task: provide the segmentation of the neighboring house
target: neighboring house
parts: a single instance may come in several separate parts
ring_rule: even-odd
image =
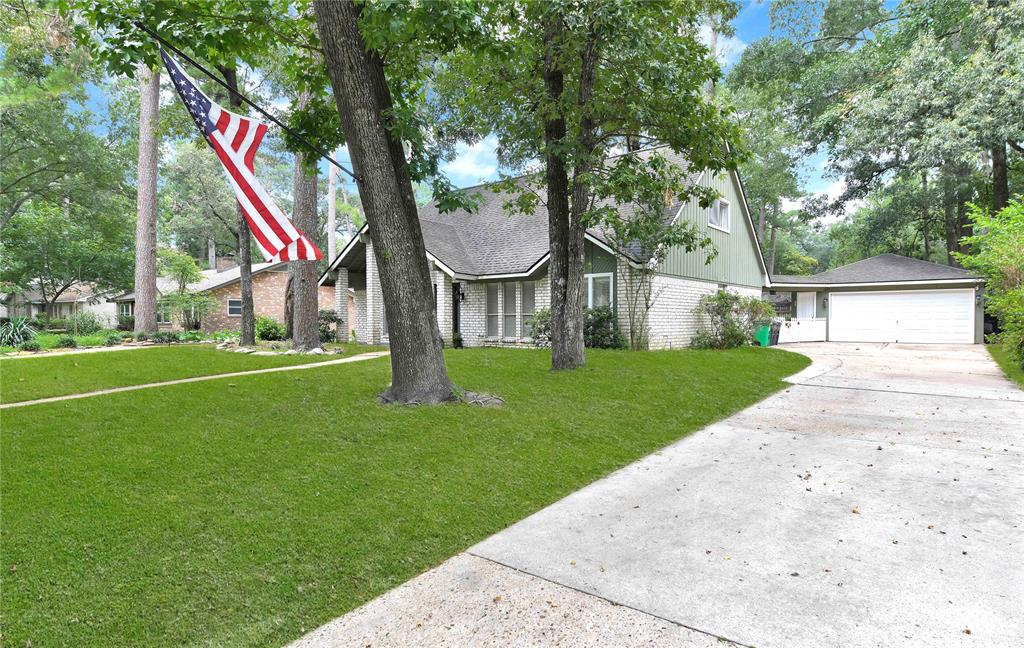
[[[547,213],[542,206],[533,215],[507,215],[504,204],[510,196],[479,187],[482,202],[476,212],[439,213],[434,203],[420,209],[420,221],[427,253],[426,260],[434,286],[437,320],[442,336],[449,345],[458,333],[466,346],[531,344],[528,320],[538,310],[549,306],[550,292],[548,273],[549,247]],[[716,189],[722,196],[709,210],[701,208],[696,199],[670,204],[665,209],[665,219],[693,222],[699,234],[709,236],[719,252],[706,264],[707,253],[672,249],[658,268],[653,281],[654,305],[647,316],[651,348],[686,347],[699,324],[691,311],[701,296],[724,289],[759,297],[768,279],[737,173],[693,174],[688,182]],[[335,287],[338,315],[360,343],[387,343],[388,333],[372,241],[365,226],[346,245],[322,276],[319,284]],[[645,262],[629,250],[615,250],[601,231],[593,228],[585,234],[585,307],[609,306],[615,311],[624,335],[628,335],[629,318],[624,296],[630,263],[635,266]],[[348,317],[348,294],[353,296],[354,317]],[[636,210],[636,205],[624,205],[622,211]],[[666,157],[680,159],[663,148]]]
[[[49,316],[53,319],[62,319],[78,313],[93,313],[103,324],[110,325],[116,322],[116,305],[110,298],[109,292],[97,290],[89,284],[79,283],[71,286],[61,293],[53,304],[49,306]],[[25,317],[30,319],[46,314],[48,305],[40,290],[35,286],[24,292],[6,294],[3,301],[7,317]]]
[[[216,307],[202,319],[200,329],[207,333],[222,330],[237,330],[241,328],[241,311],[240,268],[235,266],[221,271],[211,270],[203,271],[203,279],[188,286],[189,290],[206,293],[216,300]],[[252,264],[253,303],[255,315],[271,317],[280,322],[284,321],[287,282],[288,278],[287,263]],[[182,326],[173,316],[168,305],[162,301],[158,306],[158,324],[161,330],[179,330]],[[133,292],[116,297],[118,315],[134,317],[135,296]],[[335,294],[331,288],[318,287],[319,309],[335,309]],[[176,290],[178,286],[172,281],[160,276],[157,282],[158,295],[166,295]]]
[[[780,333],[780,341],[826,341],[925,343],[979,343],[983,341],[983,280],[962,269],[891,254],[883,254],[825,272],[808,276],[775,275],[771,278],[770,295],[791,294],[793,307]]]

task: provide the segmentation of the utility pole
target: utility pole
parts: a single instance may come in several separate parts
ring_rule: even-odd
[[[329,175],[328,182],[328,196],[327,200],[328,204],[327,234],[328,261],[332,263],[336,255],[336,201],[337,171],[333,164],[328,166]]]

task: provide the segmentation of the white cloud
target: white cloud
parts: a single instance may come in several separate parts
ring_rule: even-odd
[[[748,44],[744,41],[736,36],[726,36],[718,33],[716,47],[716,56],[720,65],[724,68],[728,68],[738,61],[743,51],[747,48]],[[709,25],[701,25],[699,34],[702,42],[710,47],[712,39],[712,31]]]
[[[496,155],[497,140],[492,136],[471,145],[461,143],[456,146],[456,157],[442,165],[441,170],[446,175],[458,186],[466,186],[494,179],[498,170],[498,165]]]

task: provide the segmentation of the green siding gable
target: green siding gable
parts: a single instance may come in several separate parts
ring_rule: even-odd
[[[708,255],[703,249],[688,253],[682,248],[673,248],[659,267],[658,271],[663,274],[714,282],[754,287],[764,287],[766,280],[758,256],[756,238],[742,199],[736,174],[724,172],[712,177],[706,172],[698,184],[714,188],[730,205],[730,232],[725,232],[708,226],[708,210],[701,208],[697,200],[692,198],[682,209],[678,218],[694,223],[700,236],[708,235],[719,253],[709,263],[705,263]]]

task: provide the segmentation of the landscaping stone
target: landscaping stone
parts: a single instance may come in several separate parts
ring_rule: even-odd
[[[251,353],[252,356],[261,356],[261,357],[282,355],[281,354],[273,351],[256,351]]]
[[[309,355],[323,355],[325,352],[323,348],[317,347],[304,352]]]
[[[285,355],[295,355],[299,352],[293,349],[289,349],[282,354]]]
[[[504,400],[499,397],[485,393],[473,392],[465,392],[464,401],[468,404],[476,406],[487,407],[501,407],[505,404]]]

